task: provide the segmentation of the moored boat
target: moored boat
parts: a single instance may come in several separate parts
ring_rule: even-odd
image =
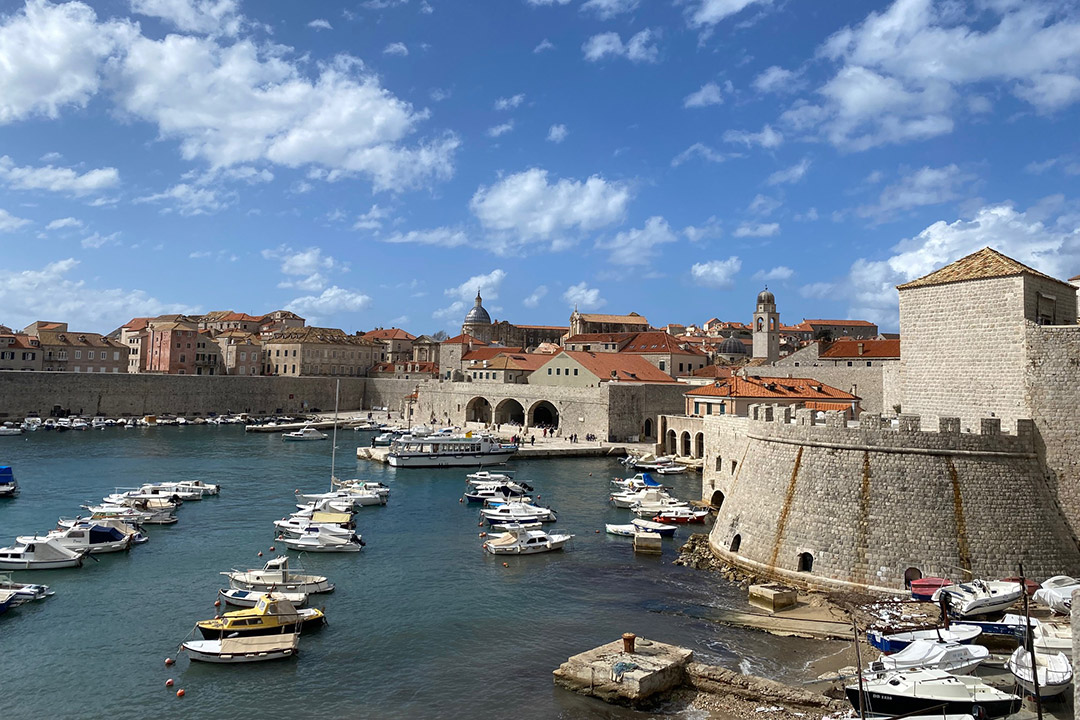
[[[319,593],[330,592],[335,588],[325,576],[297,572],[290,568],[288,557],[283,555],[270,559],[262,569],[258,569],[223,571],[222,574],[228,577],[232,586],[239,589],[288,592]]]
[[[297,654],[299,633],[246,637],[228,637],[211,640],[191,640],[183,643],[180,649],[187,652],[191,660],[196,661],[216,663],[242,663],[289,658]]]
[[[18,536],[17,543],[32,544],[53,541],[70,550],[77,551],[85,551],[91,554],[99,554],[123,551],[130,549],[134,542],[135,532],[123,532],[115,527],[90,523],[88,524],[77,524],[71,527],[52,531],[43,536]]]
[[[947,628],[932,628],[885,634],[876,630],[867,631],[867,638],[871,645],[885,653],[893,653],[901,651],[911,643],[917,640],[948,641],[964,644],[970,643],[981,634],[981,628],[973,625],[953,623]]]
[[[81,567],[84,555],[89,554],[84,550],[73,551],[63,546],[54,540],[50,539],[39,542],[20,543],[0,549],[0,569],[7,570],[41,570],[74,567]]]
[[[516,445],[502,445],[494,436],[484,435],[474,436],[469,432],[462,436],[436,435],[420,438],[405,436],[393,441],[387,456],[389,464],[394,467],[413,468],[452,467],[472,467],[503,464],[518,451]]]
[[[1022,645],[1014,651],[1005,665],[1015,678],[1018,684],[1030,694],[1035,694],[1035,682],[1037,678],[1039,697],[1044,698],[1054,697],[1064,692],[1071,685],[1073,677],[1073,669],[1068,657],[1064,653],[1058,652],[1053,654],[1035,653],[1035,661],[1036,673],[1032,674],[1031,653]]]
[[[312,427],[305,427],[295,431],[282,433],[282,440],[287,441],[305,441],[324,440],[328,438],[328,435]]]
[[[709,510],[694,510],[683,507],[672,507],[661,511],[651,519],[655,522],[669,524],[675,523],[679,524],[696,523],[704,523],[709,515]]]
[[[562,534],[549,534],[542,530],[534,530],[526,529],[511,524],[507,526],[506,532],[489,539],[482,545],[483,549],[491,554],[531,554],[561,550],[574,535]]]
[[[956,676],[940,670],[917,669],[882,673],[863,679],[863,702],[860,704],[860,686],[856,684],[845,686],[846,696],[854,708],[865,707],[868,713],[891,716],[923,713],[976,715],[981,710],[981,717],[994,718],[1003,717],[1019,711],[1022,701],[1020,697],[997,690],[975,676]]]
[[[637,526],[630,524],[606,524],[605,527],[608,534],[620,536],[633,537],[638,530]]]
[[[989,657],[989,650],[981,645],[969,644],[965,645],[951,641],[925,640],[915,640],[902,650],[894,654],[881,656],[870,668],[875,671],[902,670],[917,668],[925,668],[941,670],[957,675],[966,675],[971,673],[984,661]]]
[[[318,527],[313,527],[304,531],[296,537],[279,536],[279,540],[291,550],[313,552],[358,552],[362,550],[365,544],[360,536],[351,532],[344,534]]]
[[[269,594],[263,594],[252,608],[227,612],[210,620],[199,621],[196,625],[204,638],[209,639],[232,636],[268,635],[299,632],[301,628],[307,630],[325,623],[325,614],[317,608],[307,608],[299,609],[286,599]]]
[[[19,583],[12,580],[12,576],[10,572],[0,573],[0,591],[9,591],[15,594],[15,604],[21,604],[32,601],[42,600],[53,595],[55,592],[46,585],[38,584]]]
[[[556,521],[556,515],[553,510],[529,504],[517,502],[513,502],[490,508],[485,508],[480,511],[481,517],[492,526],[499,523],[515,523],[552,522]]]
[[[674,537],[677,529],[676,525],[662,523],[640,518],[636,518],[630,521],[632,525],[642,530],[655,533],[665,538],[669,538]]]
[[[0,498],[10,498],[19,495],[19,486],[14,476],[13,469],[9,466],[0,466]]]
[[[219,595],[224,604],[247,608],[254,608],[262,597],[269,595],[274,599],[288,600],[296,609],[302,607],[307,603],[308,595],[304,593],[289,593],[275,592],[269,593],[258,591],[252,591],[233,588],[219,590]]]
[[[943,597],[951,613],[959,617],[968,617],[1005,611],[1024,595],[1024,588],[1017,583],[994,581],[974,580],[968,583],[943,587],[934,593],[931,600],[939,603]]]
[[[910,588],[912,597],[914,600],[927,602],[930,601],[934,593],[943,587],[953,585],[952,581],[946,578],[938,577],[926,577],[911,581]]]

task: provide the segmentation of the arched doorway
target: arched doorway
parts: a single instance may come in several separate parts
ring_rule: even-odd
[[[811,572],[813,567],[814,559],[813,555],[808,552],[801,552],[798,557],[798,572]]]
[[[704,454],[704,437],[703,433],[696,433],[694,440],[694,451],[693,458],[702,458]]]
[[[923,575],[920,569],[914,567],[910,567],[905,570],[904,577],[905,587],[910,588],[913,581],[922,579]]]
[[[517,400],[511,399],[503,399],[496,407],[494,413],[494,420],[496,424],[513,424],[524,425],[525,421],[525,412],[523,407]]]
[[[741,534],[736,534],[732,539],[730,546],[730,551],[734,553],[734,552],[738,552],[741,546]]]
[[[466,422],[479,422],[485,424],[490,424],[492,419],[492,409],[488,400],[482,397],[475,397],[466,405]]]
[[[646,440],[653,437],[653,423],[651,418],[647,418],[644,422],[643,429],[643,436]]]
[[[559,415],[558,411],[553,404],[547,401],[539,401],[533,405],[529,412],[529,426],[545,426],[551,428],[557,428],[559,424]]]
[[[691,454],[691,437],[689,431],[685,431],[681,434],[680,441],[680,450],[679,454],[684,457],[689,457]]]
[[[713,492],[713,493],[710,499],[710,504],[717,509],[721,508],[725,498],[724,492],[717,490]]]
[[[675,454],[677,450],[677,438],[675,430],[668,430],[665,445],[665,452],[670,455]]]

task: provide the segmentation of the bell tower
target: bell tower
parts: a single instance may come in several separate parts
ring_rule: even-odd
[[[774,295],[766,287],[757,297],[756,308],[753,317],[753,359],[764,359],[771,363],[779,359],[780,318],[776,308]]]

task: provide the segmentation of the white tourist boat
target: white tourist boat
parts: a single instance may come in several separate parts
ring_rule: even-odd
[[[989,657],[989,650],[983,646],[971,644],[965,645],[950,641],[926,640],[916,640],[900,651],[890,655],[882,655],[871,666],[871,671],[885,671],[924,668],[941,670],[957,675],[969,675],[984,661]]]
[[[38,570],[55,569],[71,567],[81,567],[84,555],[89,554],[84,550],[73,551],[67,548],[52,539],[41,542],[20,543],[0,549],[0,569],[7,570]]]
[[[187,652],[191,660],[196,661],[216,663],[244,663],[288,658],[297,654],[299,634],[295,633],[230,637],[210,640],[190,640],[183,643],[180,649]]]
[[[295,551],[318,552],[360,552],[365,544],[359,535],[352,533],[345,535],[318,527],[314,527],[306,530],[297,537],[291,537],[279,536],[279,540],[288,548]]]
[[[488,539],[483,544],[482,548],[491,554],[530,554],[560,550],[575,536],[566,534],[549,534],[542,530],[528,529],[512,524],[507,526],[506,532]]]
[[[387,457],[390,465],[394,467],[413,468],[452,467],[472,467],[503,464],[517,452],[517,446],[500,444],[494,436],[484,435],[475,436],[471,433],[467,433],[463,436],[447,436],[443,435],[421,438],[403,437],[392,442]]]
[[[513,502],[494,507],[481,509],[480,515],[490,525],[511,523],[516,524],[539,522],[555,522],[556,514],[553,510],[526,503]]]
[[[218,590],[221,601],[228,605],[246,608],[255,608],[260,599],[268,595],[275,600],[283,600],[287,601],[297,608],[303,607],[308,599],[308,594],[297,592],[274,592],[268,593],[260,591],[252,591],[233,588]]]
[[[268,561],[262,569],[224,571],[220,574],[227,576],[233,588],[269,592],[300,592],[308,594],[330,592],[335,588],[325,576],[304,573],[290,570],[288,556],[279,556]]]
[[[1035,653],[1036,673],[1033,678],[1031,659],[1031,653],[1022,645],[1016,649],[1006,663],[1006,667],[1013,675],[1018,683],[1030,694],[1035,694],[1035,681],[1037,677],[1039,697],[1044,698],[1054,697],[1062,693],[1071,685],[1073,677],[1073,669],[1069,658],[1063,653],[1047,654]]]
[[[328,435],[314,428],[309,427],[305,427],[295,431],[282,433],[282,440],[287,441],[307,441],[324,440],[328,438]]]
[[[17,542],[25,544],[34,544],[53,541],[70,550],[77,551],[86,551],[90,554],[101,554],[129,550],[134,543],[135,532],[123,532],[114,526],[92,524],[78,524],[71,527],[54,530],[43,536],[20,536],[16,538]]]
[[[993,613],[1006,610],[1022,597],[1025,588],[1015,582],[974,580],[967,583],[942,587],[932,595],[932,599],[936,604],[944,597],[951,613],[959,617],[968,617]]]
[[[934,717],[944,714],[974,714],[978,705],[985,714],[981,717],[996,718],[1011,715],[1020,709],[1022,702],[1020,697],[997,690],[974,676],[956,676],[940,670],[916,669],[880,673],[863,679],[863,706],[869,714],[890,716],[925,713]],[[858,684],[845,686],[846,697],[855,709],[860,707],[860,688]]]

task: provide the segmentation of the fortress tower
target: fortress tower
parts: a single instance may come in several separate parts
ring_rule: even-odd
[[[753,318],[753,358],[765,359],[771,363],[779,359],[780,318],[776,308],[774,295],[766,287],[757,297],[756,309]]]

